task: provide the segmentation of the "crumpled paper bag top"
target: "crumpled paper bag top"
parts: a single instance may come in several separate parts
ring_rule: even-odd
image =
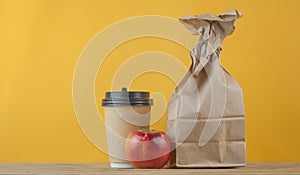
[[[229,35],[234,31],[235,27],[234,23],[236,19],[242,17],[242,13],[241,13],[236,10],[232,10],[221,14],[217,16],[213,14],[205,14],[193,16],[183,16],[183,17],[179,19],[187,29],[189,29],[194,35],[203,34],[204,31],[203,30],[201,23],[205,23],[207,22],[210,24],[214,22],[217,22],[224,31],[221,33],[224,33],[225,36]]]
[[[191,51],[191,55],[193,62],[192,69],[196,69],[196,65],[200,62],[202,64],[198,66],[198,70],[192,70],[194,72],[193,74],[199,73],[199,72],[206,64],[208,60],[204,59],[200,61],[201,58],[208,58],[212,54],[217,51],[217,52],[221,51],[221,45],[225,37],[233,33],[235,29],[235,23],[236,19],[242,17],[242,13],[241,13],[236,10],[232,10],[221,14],[217,16],[213,14],[205,14],[193,16],[185,16],[179,19],[180,22],[189,30],[190,30],[193,35],[200,35],[200,36],[195,48]]]

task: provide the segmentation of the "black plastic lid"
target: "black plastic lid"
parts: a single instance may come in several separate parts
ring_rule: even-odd
[[[132,106],[153,105],[153,99],[149,99],[149,92],[130,91],[129,90],[128,92],[126,88],[122,88],[122,91],[114,92],[106,92],[105,97],[105,99],[102,99],[102,106]]]

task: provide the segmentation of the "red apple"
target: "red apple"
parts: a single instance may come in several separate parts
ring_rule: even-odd
[[[168,162],[170,155],[171,149],[171,145],[169,137],[162,131],[150,130],[143,129],[143,130],[134,131],[128,135],[126,143],[126,153],[129,161],[133,167],[138,168],[161,168]]]

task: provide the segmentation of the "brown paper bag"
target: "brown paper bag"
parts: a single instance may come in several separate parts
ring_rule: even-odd
[[[221,49],[221,44],[225,37],[233,33],[236,19],[242,16],[238,11],[230,11],[217,16],[209,14],[194,16],[187,16],[180,19],[184,26],[194,34],[200,35],[198,42],[191,52],[192,64],[187,74],[174,91],[172,95],[168,106],[167,125],[168,132],[175,150],[171,153],[170,166],[185,167],[229,167],[242,166],[246,165],[245,152],[244,119],[244,108],[242,90],[237,82],[220,64],[219,56]]]

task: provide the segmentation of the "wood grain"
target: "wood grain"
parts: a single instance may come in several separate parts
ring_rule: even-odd
[[[190,174],[213,175],[247,175],[251,174],[264,175],[278,175],[282,174],[287,175],[293,174],[294,175],[300,175],[300,162],[291,162],[289,163],[248,163],[247,167],[233,168],[207,169],[111,169],[108,164],[102,163],[0,163],[0,174],[6,175],[9,174],[96,174],[94,175],[120,174],[137,175],[135,174],[156,175],[163,175],[172,174],[177,175]]]

